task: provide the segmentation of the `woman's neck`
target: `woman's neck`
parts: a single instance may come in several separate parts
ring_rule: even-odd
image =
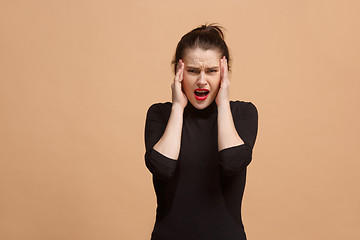
[[[207,117],[216,112],[217,112],[217,106],[215,101],[213,101],[210,105],[203,109],[198,109],[193,106],[189,101],[187,105],[185,108],[184,113],[189,113],[189,114],[201,117]]]

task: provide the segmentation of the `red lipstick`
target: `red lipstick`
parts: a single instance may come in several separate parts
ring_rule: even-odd
[[[196,99],[200,101],[202,101],[206,99],[210,91],[208,89],[204,89],[198,88],[199,89],[195,89],[194,94]]]

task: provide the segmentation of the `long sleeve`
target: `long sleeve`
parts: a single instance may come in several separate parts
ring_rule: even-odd
[[[224,149],[219,152],[220,156],[220,164],[224,175],[230,176],[238,173],[244,168],[249,165],[252,159],[252,150],[254,146],[257,134],[258,128],[258,113],[256,107],[250,102],[244,102],[236,101],[231,103],[231,109],[236,130],[241,138],[244,142],[244,144]]]
[[[157,151],[152,148],[159,140],[162,136],[164,132],[170,115],[171,105],[169,102],[164,104],[154,104],[148,109],[145,127],[145,145],[146,149],[145,158],[145,163],[150,172],[157,178],[163,180],[170,179],[173,175],[176,169],[177,161],[169,158],[163,155]]]
[[[146,165],[153,174],[153,184],[157,199],[156,219],[151,238],[153,240],[190,240],[195,239],[220,240],[245,240],[246,236],[242,222],[241,208],[246,179],[246,166],[251,160],[251,150],[255,142],[257,127],[257,112],[255,106],[243,101],[230,102],[230,108],[236,131],[246,144],[223,149],[219,153],[218,142],[218,110],[215,100],[206,109],[197,109],[189,102],[184,110],[180,152],[177,160],[167,158],[152,149],[163,135],[172,112],[171,103],[154,104],[148,110],[145,127],[145,136],[146,150],[145,157]]]

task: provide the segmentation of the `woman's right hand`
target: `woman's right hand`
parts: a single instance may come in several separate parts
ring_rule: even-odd
[[[188,100],[185,94],[182,90],[182,84],[184,67],[184,63],[180,60],[179,60],[175,77],[173,82],[171,86],[172,90],[172,106],[171,113],[164,132],[162,136],[158,142],[154,145],[153,149],[165,156],[173,160],[177,160],[179,156],[181,142],[181,138],[183,125],[183,115],[184,109],[188,102]]]
[[[177,71],[175,76],[174,81],[171,86],[172,90],[172,102],[173,106],[179,106],[183,109],[185,108],[188,102],[188,100],[185,94],[182,90],[182,86],[184,67],[184,62],[180,59],[177,66]]]

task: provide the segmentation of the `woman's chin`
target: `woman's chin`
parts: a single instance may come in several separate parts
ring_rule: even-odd
[[[191,99],[190,102],[195,108],[200,110],[204,109],[209,106],[211,102],[210,99],[200,100],[195,99]]]

